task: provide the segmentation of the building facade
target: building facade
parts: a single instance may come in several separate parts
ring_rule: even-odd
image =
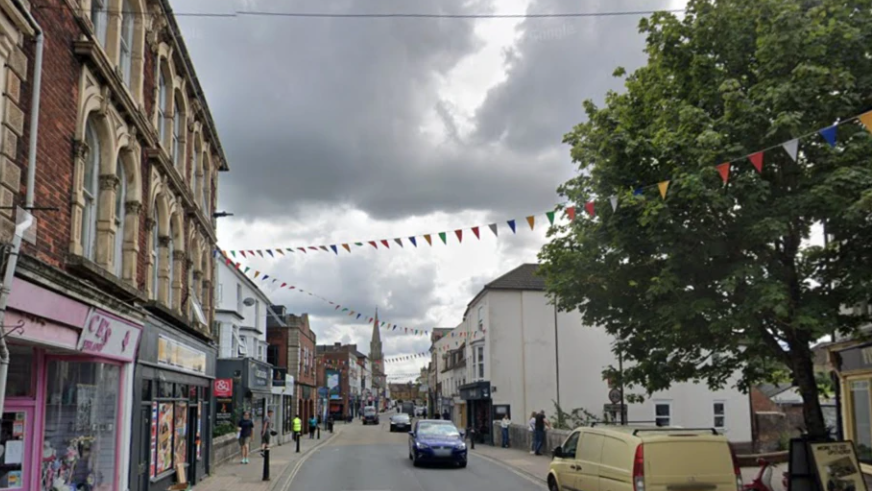
[[[284,306],[272,306],[275,315],[269,318],[267,337],[270,351],[274,360],[273,364],[279,369],[285,371],[294,381],[294,399],[284,409],[283,427],[288,432],[292,431],[292,419],[298,414],[303,422],[303,429],[307,432],[311,416],[320,416],[317,410],[318,403],[316,377],[316,353],[317,337],[310,327],[308,314],[296,315],[289,313]]]
[[[489,440],[493,421],[507,412],[514,421],[526,421],[532,411],[544,410],[549,415],[555,414],[554,401],[567,412],[580,407],[599,418],[619,416],[609,398],[611,388],[602,375],[605,368],[619,365],[612,349],[613,340],[603,329],[584,326],[579,312],[557,312],[545,294],[544,278],[536,276],[536,264],[525,264],[487,284],[468,305],[463,321],[454,333],[465,344],[462,355],[466,364],[466,383],[459,387],[461,399],[465,402],[468,424],[484,435],[485,442]],[[655,421],[665,425],[717,428],[735,443],[751,443],[751,414],[748,396],[733,387],[737,380],[730,380],[724,390],[712,391],[704,384],[676,383],[669,389],[646,397],[643,403],[626,404],[629,421]]]
[[[263,362],[267,361],[267,329],[268,309],[271,303],[268,297],[245,275],[233,265],[224,260],[218,260],[216,264],[215,325],[219,343],[219,358],[231,358],[248,357]]]
[[[210,471],[209,388],[214,372],[212,255],[216,242],[214,214],[218,172],[228,170],[214,123],[179,30],[165,0],[51,0],[35,8],[28,2],[0,0],[0,85],[0,203],[0,243],[10,244],[18,205],[32,209],[37,222],[26,232],[5,312],[11,355],[10,383],[2,416],[14,430],[2,440],[10,467],[0,482],[0,488],[36,490],[84,485],[107,490],[165,489],[175,478],[175,464],[185,464],[193,482]]]
[[[316,345],[317,360],[316,365],[318,387],[325,388],[323,407],[325,415],[331,416],[336,420],[347,419],[354,416],[356,409],[359,405],[359,398],[354,397],[359,391],[359,379],[356,380],[357,387],[354,387],[355,380],[351,375],[353,371],[358,371],[357,356],[357,345],[343,345],[338,342],[331,345]]]

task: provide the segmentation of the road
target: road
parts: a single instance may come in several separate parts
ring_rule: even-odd
[[[382,414],[380,425],[362,426],[358,420],[347,426],[340,424],[341,432],[332,441],[316,450],[305,460],[287,488],[313,491],[464,491],[473,489],[477,491],[540,491],[546,489],[544,483],[535,481],[488,459],[476,455],[475,450],[470,450],[468,468],[461,469],[451,466],[414,468],[408,457],[408,433],[389,433],[388,428],[388,414]]]

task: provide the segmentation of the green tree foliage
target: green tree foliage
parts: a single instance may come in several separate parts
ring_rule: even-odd
[[[813,132],[872,108],[872,0],[691,0],[682,19],[662,12],[642,21],[639,28],[647,37],[648,64],[627,77],[625,92],[608,94],[602,108],[587,100],[584,105],[588,119],[564,137],[580,172],[558,190],[573,203],[595,202],[596,219],[579,216],[570,226],[555,227],[540,256],[549,291],[561,310],[581,309],[586,324],[600,326],[616,337],[616,349],[629,362],[623,373],[624,383],[654,392],[678,381],[704,381],[714,389],[732,383],[732,374],[740,373],[739,388],[770,378],[774,367],[785,366],[803,397],[806,429],[815,437],[825,433],[810,345],[835,330],[848,334],[869,319],[840,308],[869,299],[872,274],[872,136],[855,121],[838,126],[838,144],[834,149]],[[767,148],[762,175],[746,160],[735,162],[726,186],[714,166]],[[801,141],[799,160],[795,163],[779,144],[812,133]],[[830,240],[826,246],[808,241],[824,223]],[[661,198],[656,183],[671,180],[665,200]],[[617,194],[620,207],[613,213],[608,198]]]

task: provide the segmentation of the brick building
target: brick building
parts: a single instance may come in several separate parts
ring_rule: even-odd
[[[284,306],[272,306],[276,318],[270,315],[267,325],[267,338],[270,355],[275,361],[270,362],[275,366],[285,369],[294,379],[294,406],[283,412],[287,419],[282,423],[290,428],[293,415],[299,415],[303,422],[304,431],[308,430],[309,420],[313,415],[317,416],[317,388],[315,363],[317,336],[310,328],[308,313],[298,316],[288,312]]]
[[[360,367],[358,363],[358,357],[359,353],[355,344],[343,345],[337,342],[332,345],[320,345],[316,346],[317,358],[317,386],[328,388],[328,397],[322,401],[329,414],[335,418],[344,418],[355,415],[355,409],[360,405]]]
[[[9,296],[0,299],[1,324],[20,327],[7,336],[12,356],[4,413],[20,416],[23,434],[61,456],[73,442],[91,441],[91,457],[73,472],[61,473],[70,485],[83,485],[91,474],[94,487],[131,490],[164,489],[175,480],[175,464],[185,464],[191,483],[210,472],[212,395],[216,353],[213,341],[213,251],[217,242],[213,215],[217,192],[217,174],[228,167],[209,108],[167,0],[42,0],[37,8],[27,1],[0,0],[0,206],[0,251],[8,255],[17,206],[32,209],[37,221],[23,242]],[[41,475],[40,461],[23,460],[19,474],[23,489],[36,489]],[[62,403],[71,400],[93,409],[76,417],[75,405]],[[4,269],[15,265],[1,258]],[[33,385],[31,374],[43,383]]]

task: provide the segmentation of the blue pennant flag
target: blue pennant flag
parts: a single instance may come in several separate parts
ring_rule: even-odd
[[[264,275],[262,279],[262,281],[264,281],[269,278],[269,275]]]
[[[829,127],[819,130],[819,134],[824,138],[831,147],[836,147],[837,127],[838,126],[834,125]]]
[[[270,256],[274,258],[275,257],[272,251],[273,250],[267,249],[266,251]]]
[[[331,245],[330,247],[337,256],[338,254],[338,250],[336,245]]]
[[[514,234],[516,231],[515,220],[508,220],[507,223]]]
[[[643,192],[643,188],[639,187],[640,188],[636,188],[633,193],[635,197],[636,196],[642,196]]]
[[[357,315],[357,319],[358,319],[362,316],[361,315],[359,312]]]
[[[417,247],[416,238],[414,237],[409,237],[409,241],[413,244],[413,246]]]

